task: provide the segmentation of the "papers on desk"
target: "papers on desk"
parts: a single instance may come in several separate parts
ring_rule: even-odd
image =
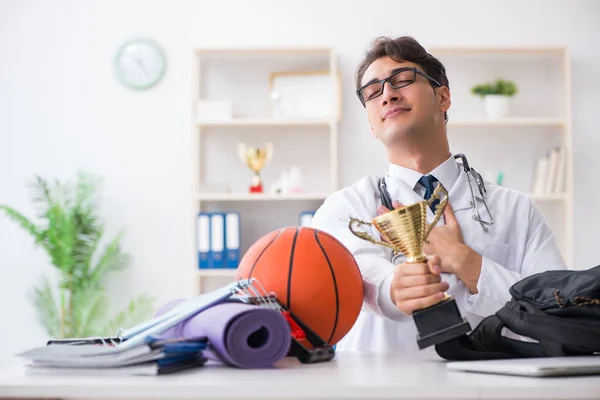
[[[150,338],[142,345],[131,348],[120,348],[116,346],[107,346],[91,344],[78,345],[57,344],[36,348],[17,355],[26,360],[27,372],[34,374],[72,374],[75,370],[78,375],[151,375],[165,374],[204,365],[207,360],[203,353],[207,346],[207,337],[185,339],[181,338],[167,340]]]

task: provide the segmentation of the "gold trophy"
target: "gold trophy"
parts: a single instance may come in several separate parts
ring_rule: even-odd
[[[353,234],[362,239],[391,248],[395,254],[401,253],[406,256],[406,263],[425,263],[427,258],[423,251],[423,243],[427,243],[427,238],[432,229],[440,219],[448,202],[448,193],[439,182],[430,199],[396,209],[376,217],[370,222],[366,222],[350,217],[349,228]],[[467,333],[472,329],[466,319],[462,317],[453,297],[446,294],[445,298],[436,304],[421,310],[415,311],[412,315],[418,331],[417,342],[419,349],[421,349],[447,341]],[[374,226],[385,240],[377,240],[366,232],[355,230],[354,225],[359,226],[363,225]],[[427,207],[431,206],[435,200],[439,200],[434,213],[434,219],[431,224],[427,225]]]
[[[249,190],[250,193],[262,193],[263,189],[262,180],[260,176],[260,171],[270,162],[273,152],[273,144],[269,142],[265,144],[265,148],[258,148],[246,147],[245,143],[238,143],[238,156],[242,162],[254,172],[251,182]]]

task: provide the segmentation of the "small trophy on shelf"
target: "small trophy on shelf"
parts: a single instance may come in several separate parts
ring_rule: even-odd
[[[349,229],[356,236],[364,240],[391,248],[395,254],[400,253],[405,255],[408,263],[425,263],[427,258],[423,251],[423,245],[432,229],[443,214],[448,202],[448,193],[439,183],[430,199],[396,209],[376,217],[370,222],[366,222],[350,217]],[[415,311],[412,316],[418,331],[417,342],[419,349],[421,349],[447,341],[467,333],[471,329],[467,320],[462,317],[454,298],[446,294],[445,298],[436,304],[421,310]],[[359,226],[363,225],[374,226],[386,241],[376,239],[366,232],[356,230],[353,225]],[[436,199],[441,200],[434,211],[435,217],[431,224],[426,223],[427,208],[431,206]]]
[[[251,147],[247,147],[245,143],[238,143],[238,156],[242,162],[254,172],[249,189],[249,193],[263,193],[263,187],[262,180],[260,176],[260,172],[271,160],[273,153],[273,144],[269,142],[265,144],[265,148]]]

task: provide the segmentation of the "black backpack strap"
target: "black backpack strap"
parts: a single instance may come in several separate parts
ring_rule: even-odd
[[[440,357],[450,360],[474,360],[497,359],[532,357],[540,357],[545,355],[545,350],[540,344],[520,341],[502,336],[502,330],[505,326],[505,322],[497,315],[493,315],[484,319],[468,336],[464,335],[453,340],[436,345],[436,351]],[[508,304],[502,309],[507,309]]]
[[[528,302],[512,300],[496,314],[512,332],[538,340],[544,351],[543,356],[567,356],[575,353],[579,354],[592,353],[600,350],[600,328],[590,321],[580,320],[576,318],[568,318],[549,315]]]

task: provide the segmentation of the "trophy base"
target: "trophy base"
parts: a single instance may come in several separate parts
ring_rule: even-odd
[[[417,311],[413,313],[413,319],[416,325],[418,333],[417,340],[417,346],[421,349],[447,341],[467,333],[471,330],[470,324],[461,315],[454,298],[450,298],[425,309]]]
[[[250,186],[249,191],[251,193],[263,193],[263,187],[261,183],[260,185],[256,185]]]

